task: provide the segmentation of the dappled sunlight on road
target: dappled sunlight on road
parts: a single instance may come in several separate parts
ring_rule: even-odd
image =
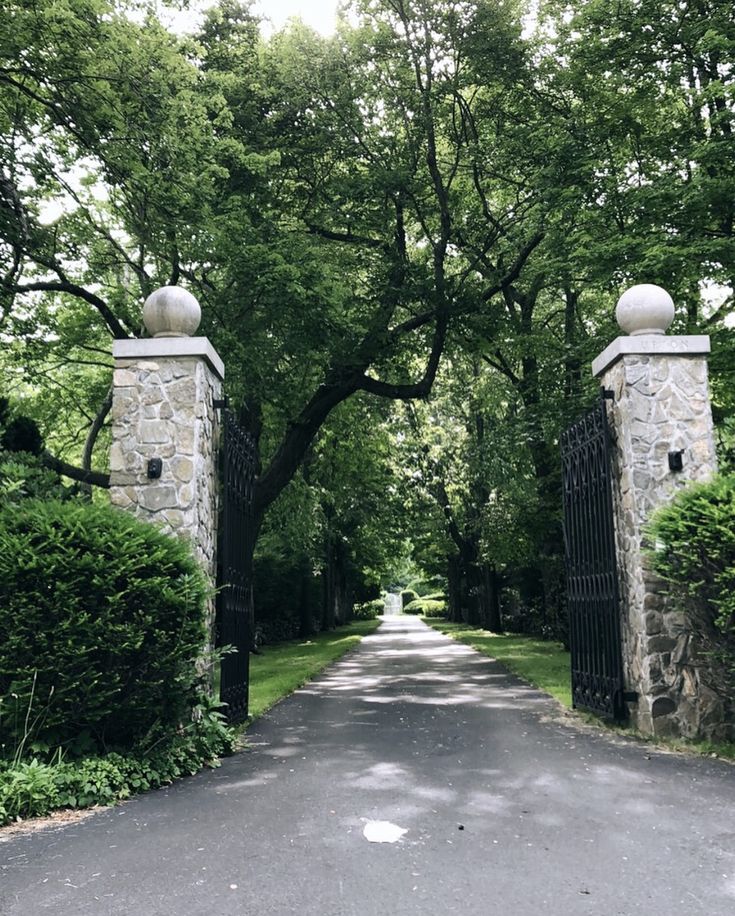
[[[662,851],[681,847],[677,818],[666,813],[673,805],[660,796],[670,777],[689,785],[689,776],[676,773],[678,763],[639,745],[578,731],[558,720],[558,708],[549,697],[519,680],[492,660],[431,630],[418,620],[389,619],[355,651],[296,693],[282,719],[278,706],[272,713],[278,740],[256,749],[263,760],[276,759],[281,781],[290,780],[300,759],[311,759],[329,784],[338,784],[355,805],[342,801],[333,814],[350,836],[359,830],[360,817],[398,823],[408,831],[399,844],[417,851],[455,845],[458,831],[482,838],[487,855],[513,857],[514,868],[531,872],[538,868],[564,870],[571,861],[606,861],[608,881],[622,882],[653,843]],[[305,743],[294,704],[307,716],[318,716],[322,727],[311,731]],[[732,881],[712,876],[719,897],[732,896]],[[666,779],[651,770],[663,763]],[[559,848],[560,835],[566,836],[563,854]]]
[[[47,855],[64,902],[93,879],[96,899],[114,900],[119,873],[144,875],[141,893],[154,903],[135,912],[190,912],[188,908],[159,907],[159,873],[162,868],[183,896],[201,893],[203,915],[223,911],[204,888],[221,887],[228,895],[247,885],[258,898],[252,907],[231,912],[313,913],[317,916],[436,916],[507,913],[511,916],[635,916],[665,909],[710,916],[732,916],[735,895],[735,770],[718,761],[683,758],[594,730],[575,728],[559,717],[557,704],[489,659],[412,619],[393,618],[304,688],[270,710],[247,731],[248,750],[223,761],[220,769],[178,782],[90,820],[101,825],[95,840],[74,857],[66,855],[77,839],[67,832],[63,845],[51,837]],[[125,908],[100,909],[61,910],[79,916],[128,916]],[[279,888],[278,906],[261,908],[261,888]],[[95,858],[99,847],[111,851],[109,874],[103,878]]]

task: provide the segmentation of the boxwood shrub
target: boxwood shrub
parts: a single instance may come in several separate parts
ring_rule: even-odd
[[[68,754],[87,754],[131,747],[153,731],[172,731],[190,719],[199,691],[195,664],[205,644],[206,582],[187,545],[117,509],[78,501],[69,502],[26,500],[15,506],[0,508],[0,757],[50,753],[58,747]]]
[[[402,608],[405,608],[409,604],[419,598],[417,592],[411,589],[406,589],[401,591],[400,596],[401,596]]]
[[[403,610],[406,614],[420,615],[433,618],[446,616],[447,608],[447,604],[444,599],[426,598],[419,598],[405,606]]]
[[[353,619],[360,620],[375,619],[384,612],[385,606],[383,599],[374,599],[367,602],[354,605],[353,612]]]

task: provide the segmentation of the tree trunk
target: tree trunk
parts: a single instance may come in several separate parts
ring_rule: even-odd
[[[321,619],[321,631],[333,630],[335,615],[335,567],[333,549],[333,541],[331,532],[328,528],[325,539],[325,565],[323,575],[323,599]]]
[[[502,623],[500,605],[500,598],[499,579],[495,567],[484,562],[481,567],[483,592],[482,599],[484,618],[484,627],[494,633],[502,633]]]
[[[462,587],[461,578],[460,561],[458,555],[453,555],[448,558],[448,620],[455,622],[460,622],[462,618],[461,605],[461,593]]]
[[[300,621],[299,634],[302,639],[313,635],[314,629],[312,615],[310,587],[311,585],[311,571],[308,563],[304,563],[301,568],[300,581],[299,617]]]

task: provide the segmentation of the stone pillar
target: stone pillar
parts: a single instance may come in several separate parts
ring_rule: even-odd
[[[196,298],[179,287],[163,287],[152,294],[145,303],[143,318],[151,338],[114,341],[113,348],[114,368],[110,462],[112,503],[160,526],[165,530],[189,539],[213,586],[216,579],[216,547],[218,486],[216,445],[218,438],[218,416],[213,402],[222,397],[224,365],[207,338],[189,336],[199,326],[200,310]]]
[[[655,509],[692,481],[707,481],[717,470],[707,376],[706,354],[711,350],[708,336],[664,336],[674,316],[674,303],[662,288],[646,284],[629,289],[620,299],[615,313],[619,324],[629,336],[618,337],[591,365],[604,388],[612,391],[611,412],[615,444],[614,500],[623,626],[623,654],[627,690],[637,693],[639,699],[629,707],[633,723],[644,733],[705,738],[710,724],[722,718],[722,710],[696,663],[696,636],[685,613],[668,606],[664,584],[653,575],[646,557],[644,527]]]

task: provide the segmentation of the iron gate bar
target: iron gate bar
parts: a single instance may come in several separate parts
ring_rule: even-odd
[[[242,429],[229,409],[222,409],[223,434],[222,439],[222,507],[218,545],[217,641],[219,647],[229,646],[235,650],[223,656],[221,666],[220,699],[226,705],[225,714],[229,722],[240,722],[248,717],[249,683],[249,667],[253,628],[252,548],[251,541],[253,534],[252,503],[255,466],[255,444],[249,433]]]
[[[575,708],[584,708],[604,717],[619,720],[625,717],[618,579],[613,511],[611,454],[612,441],[606,405],[611,393],[603,390],[597,406],[562,434],[561,441],[564,512],[564,542],[568,592],[573,704]]]

